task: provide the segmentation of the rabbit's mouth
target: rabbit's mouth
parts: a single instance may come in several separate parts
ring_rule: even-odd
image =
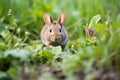
[[[61,37],[57,37],[56,39],[55,37],[55,42],[60,42],[61,41]]]
[[[57,42],[53,42],[48,45],[56,46],[58,46],[61,45]]]

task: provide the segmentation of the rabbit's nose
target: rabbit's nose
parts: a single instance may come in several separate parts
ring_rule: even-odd
[[[60,37],[56,37],[55,40],[56,41],[60,41],[61,38]]]

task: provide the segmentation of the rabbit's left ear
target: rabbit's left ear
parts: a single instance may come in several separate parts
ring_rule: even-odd
[[[64,13],[60,15],[57,20],[57,23],[63,25],[66,21],[66,13]]]

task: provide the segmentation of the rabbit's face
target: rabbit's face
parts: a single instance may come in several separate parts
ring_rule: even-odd
[[[52,43],[50,44],[58,45],[64,41],[67,36],[66,35],[64,26],[63,26],[66,20],[66,14],[64,13],[58,17],[59,18],[55,21],[54,22],[52,18],[49,14],[45,13],[47,14],[44,14],[43,18],[45,23],[46,28],[47,27],[44,32],[46,32],[44,34],[46,35],[44,36],[47,42]]]
[[[48,41],[55,43],[63,42],[61,41],[64,40],[65,36],[64,33],[65,35],[63,28],[63,26],[59,24],[55,21],[49,26],[49,28],[47,32],[49,32],[45,35],[48,37],[46,37]]]

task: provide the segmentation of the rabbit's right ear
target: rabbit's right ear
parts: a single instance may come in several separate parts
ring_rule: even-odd
[[[64,25],[64,24],[66,21],[66,13],[61,14],[58,18],[57,21],[57,22],[62,25]]]
[[[46,12],[43,16],[43,17],[45,24],[49,24],[48,25],[52,24],[53,20],[51,16],[47,13]]]

